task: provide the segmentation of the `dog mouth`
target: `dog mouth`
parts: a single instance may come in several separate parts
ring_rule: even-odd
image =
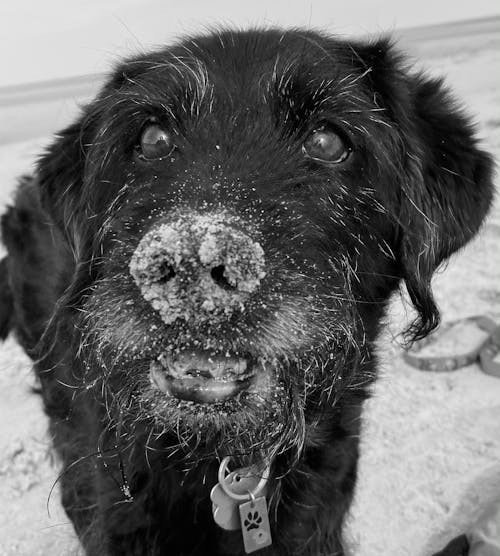
[[[209,354],[205,352],[189,352],[174,356],[162,354],[150,366],[150,379],[153,386],[164,394],[181,400],[205,404],[224,402],[236,397],[243,392],[249,389],[256,377],[256,366],[248,358]]]

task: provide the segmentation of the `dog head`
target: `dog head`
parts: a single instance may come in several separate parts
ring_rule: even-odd
[[[74,272],[57,310],[74,320],[82,384],[104,395],[110,415],[149,436],[174,430],[183,443],[246,453],[260,449],[264,458],[272,458],[278,451],[302,447],[308,425],[333,408],[340,397],[361,392],[373,378],[372,347],[388,297],[403,279],[419,315],[410,332],[419,338],[437,325],[438,315],[429,283],[436,267],[477,233],[491,202],[491,159],[477,147],[470,121],[461,113],[441,82],[408,71],[387,40],[369,44],[341,41],[313,32],[267,30],[217,33],[196,38],[123,63],[76,123],[63,131],[38,163],[42,204],[72,252]]]

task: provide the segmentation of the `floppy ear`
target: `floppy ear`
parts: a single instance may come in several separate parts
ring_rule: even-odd
[[[9,284],[8,273],[7,256],[0,261],[0,340],[5,339],[12,327],[13,303],[12,293]]]
[[[75,207],[71,207],[71,197],[82,188],[85,164],[86,151],[88,146],[85,141],[85,115],[57,135],[55,141],[48,147],[44,155],[39,159],[37,171],[39,180],[42,206],[60,228],[65,229],[68,223],[68,216],[74,213]]]
[[[75,217],[79,216],[85,221],[86,204],[79,206],[77,201],[82,199],[81,191],[83,187],[88,155],[93,144],[100,139],[95,136],[98,132],[99,122],[104,110],[109,106],[109,98],[113,91],[120,89],[129,78],[129,73],[144,71],[143,65],[138,62],[129,71],[126,63],[118,67],[93,101],[83,108],[81,115],[75,122],[56,135],[54,140],[39,159],[37,169],[41,191],[41,200],[43,208],[52,218],[61,230],[69,230]]]
[[[439,324],[439,313],[431,292],[431,277],[438,265],[463,246],[477,233],[491,205],[493,193],[492,176],[492,158],[478,147],[472,123],[457,106],[441,81],[418,75],[410,79],[410,94],[413,98],[413,121],[415,137],[410,139],[410,147],[417,146],[410,157],[410,179],[403,187],[400,210],[400,260],[402,264],[402,272],[411,300],[420,315],[407,331],[412,339],[422,338]]]
[[[400,266],[400,276],[404,279],[410,298],[418,313],[418,317],[407,330],[407,339],[414,340],[424,337],[439,324],[439,312],[432,295],[431,278],[439,264],[464,245],[477,233],[491,205],[493,193],[492,175],[493,165],[491,157],[478,147],[474,127],[469,119],[457,105],[441,80],[430,78],[422,74],[408,75],[404,58],[394,48],[390,39],[383,38],[367,44],[352,43],[352,62],[360,64],[370,82],[375,102],[384,109],[386,116],[394,121],[393,130],[397,130],[398,140],[393,140],[398,152],[393,165],[401,171],[398,198],[389,201],[397,218],[396,249]]]

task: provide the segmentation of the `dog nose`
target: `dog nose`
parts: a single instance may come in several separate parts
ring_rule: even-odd
[[[264,267],[265,263],[263,249],[259,242],[252,239],[235,217],[221,212],[204,214],[187,212],[153,228],[142,237],[130,260],[129,270],[142,295],[160,315],[165,323],[170,324],[179,318],[184,319],[212,320],[226,317],[236,310],[243,310],[246,301],[258,288],[265,275]]]

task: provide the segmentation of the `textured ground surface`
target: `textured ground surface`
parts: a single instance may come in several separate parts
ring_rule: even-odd
[[[398,298],[394,302],[387,336],[381,340],[382,367],[381,378],[366,411],[357,495],[347,532],[357,556],[427,556],[474,521],[484,504],[496,497],[500,499],[500,380],[484,375],[475,364],[448,375],[423,373],[404,365],[395,337],[407,321],[409,308]],[[38,399],[30,393],[31,380],[28,361],[12,339],[0,347],[0,556],[65,556],[79,553],[71,528],[60,507],[57,488],[50,494],[58,472],[47,449],[46,424]],[[498,156],[500,152],[500,85],[497,71],[500,60],[498,43],[486,37],[467,41],[448,38],[442,41],[415,41],[408,45],[434,73],[445,74],[478,119],[485,142]],[[435,280],[435,291],[446,321],[481,313],[500,321],[500,207],[498,202],[480,237],[454,259]],[[27,171],[44,140],[35,140],[25,143],[0,147],[0,209],[7,201],[17,174]],[[458,335],[455,340],[459,350],[463,339]]]

